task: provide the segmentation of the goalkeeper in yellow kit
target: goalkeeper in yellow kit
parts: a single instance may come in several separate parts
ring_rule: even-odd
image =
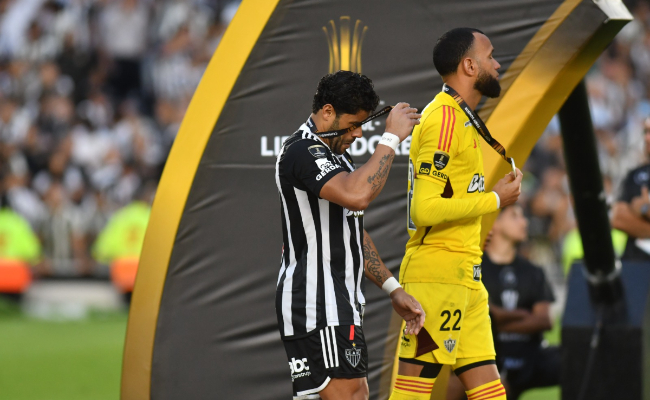
[[[522,172],[509,173],[494,186],[491,192],[486,192],[481,146],[482,139],[475,127],[477,117],[470,119],[482,96],[498,97],[501,89],[498,80],[499,63],[492,57],[493,48],[488,38],[479,30],[468,28],[456,28],[442,35],[436,44],[433,53],[434,64],[446,86],[422,112],[421,124],[414,129],[410,151],[408,228],[411,235],[400,271],[400,281],[408,292],[419,299],[427,316],[423,330],[417,335],[404,335],[401,339],[398,375],[390,400],[428,399],[442,365],[451,365],[466,389],[469,400],[501,400],[506,398],[495,363],[495,355],[488,309],[488,295],[481,281],[481,258],[480,239],[481,217],[515,202],[520,194]]]

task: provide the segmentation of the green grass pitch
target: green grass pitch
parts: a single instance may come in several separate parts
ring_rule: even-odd
[[[95,314],[88,319],[82,321],[68,322],[45,321],[26,318],[17,312],[7,312],[0,307],[0,398],[4,400],[118,400],[123,344],[126,329],[127,313]],[[523,395],[521,400],[560,400],[560,392],[557,386],[549,389],[532,390]],[[547,337],[551,343],[559,340],[559,329],[554,329]]]

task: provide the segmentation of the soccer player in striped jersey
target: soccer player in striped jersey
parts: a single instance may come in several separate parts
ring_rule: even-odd
[[[283,244],[282,262],[277,284],[276,301],[277,317],[291,372],[294,399],[359,400],[368,398],[367,371],[367,350],[362,325],[365,304],[363,275],[389,294],[394,308],[406,321],[408,332],[417,333],[424,323],[425,315],[417,301],[404,291],[378,256],[374,243],[363,227],[364,211],[385,185],[397,145],[408,136],[421,117],[417,110],[404,103],[396,104],[386,120],[386,130],[369,161],[357,169],[347,149],[362,133],[361,124],[377,106],[379,100],[368,77],[347,70],[322,77],[314,97],[311,116],[296,132],[285,141],[277,159],[275,176],[281,202]]]
[[[470,116],[483,96],[498,97],[500,90],[497,71],[501,65],[492,57],[493,48],[488,37],[476,29],[456,28],[442,35],[434,47],[433,61],[446,86],[422,112],[421,124],[414,129],[411,142],[408,198],[409,204],[408,226],[411,237],[406,246],[406,253],[400,269],[400,280],[405,290],[420,300],[428,319],[419,335],[405,334],[401,341],[398,375],[390,400],[429,399],[436,378],[443,364],[451,365],[466,389],[469,400],[506,399],[495,363],[495,354],[488,311],[488,295],[481,281],[481,259],[480,238],[481,216],[495,211],[516,201],[520,193],[521,171],[508,174],[495,185],[491,192],[485,192],[481,139]],[[445,91],[452,88],[458,96],[453,97]],[[465,110],[459,105],[463,100],[471,110]]]

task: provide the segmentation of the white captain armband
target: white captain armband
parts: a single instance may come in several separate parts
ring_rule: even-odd
[[[401,288],[401,286],[397,280],[393,277],[390,277],[384,282],[382,286],[382,290],[386,292],[389,295],[395,290],[398,288]]]
[[[382,135],[381,139],[378,144],[382,144],[387,146],[391,148],[395,151],[400,143],[400,140],[398,136],[394,134],[387,132],[386,132]]]

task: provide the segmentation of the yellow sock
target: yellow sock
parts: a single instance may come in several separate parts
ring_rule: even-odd
[[[497,380],[487,383],[475,388],[465,392],[467,396],[468,400],[485,400],[489,399],[494,400],[506,400],[506,393],[504,388],[499,378]]]
[[[429,400],[436,378],[427,378],[397,375],[396,382],[389,400]]]

